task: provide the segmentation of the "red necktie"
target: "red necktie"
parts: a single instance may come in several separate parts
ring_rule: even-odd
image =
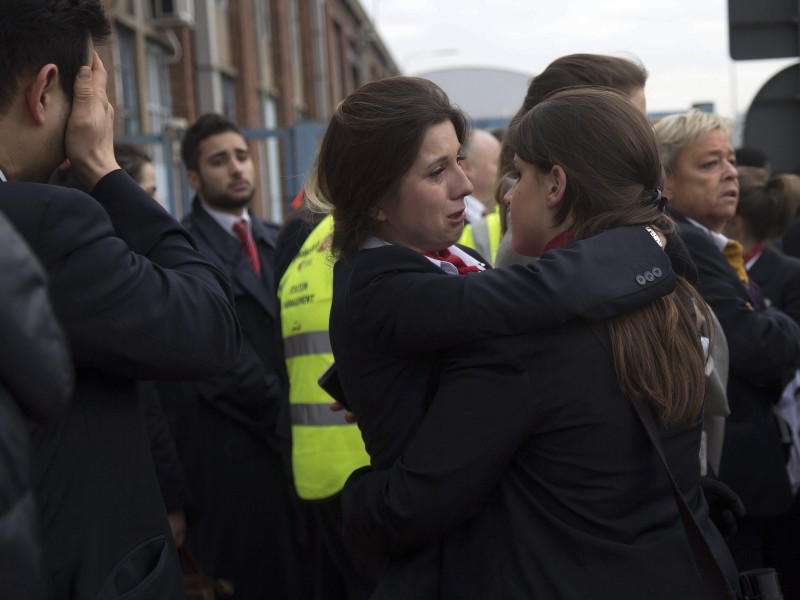
[[[254,241],[249,232],[246,220],[241,220],[234,224],[233,228],[234,232],[242,242],[242,250],[252,267],[255,273],[259,275],[261,267],[259,256]]]
[[[432,254],[430,253],[423,253],[423,255],[442,261],[452,263],[455,267],[460,275],[464,275],[471,272],[478,272],[481,270],[476,266],[469,266],[459,257],[451,252],[447,249],[444,249]]]

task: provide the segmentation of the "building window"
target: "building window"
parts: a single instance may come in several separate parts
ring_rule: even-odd
[[[267,0],[253,0],[253,13],[256,25],[256,55],[258,67],[258,76],[261,87],[269,89],[273,87],[274,83],[272,61],[272,36],[271,27],[270,2]]]
[[[256,30],[259,39],[265,42],[270,42],[272,37],[271,30],[271,25],[270,4],[269,0],[254,0],[254,13],[256,21]]]
[[[140,132],[141,128],[139,113],[138,88],[136,70],[136,48],[134,32],[126,27],[117,26],[117,36],[119,55],[119,68],[121,91],[118,95],[118,104],[117,108],[123,125],[124,134],[136,134]]]
[[[236,97],[235,82],[233,78],[226,75],[221,75],[222,87],[223,114],[231,121],[235,123],[237,122],[236,113]]]
[[[301,41],[300,36],[300,23],[298,11],[297,0],[289,0],[288,4],[289,28],[289,41],[291,50],[290,54],[291,74],[293,90],[293,94],[295,106],[300,106],[304,104],[304,85],[303,58]]]
[[[278,139],[274,137],[268,137],[264,142],[264,154],[265,160],[261,161],[259,174],[262,184],[262,196],[264,203],[268,208],[271,220],[282,223],[283,217],[283,208],[280,167],[280,144]],[[262,98],[263,121],[267,130],[273,130],[277,128],[277,106],[275,98],[265,93]]]
[[[227,0],[216,0],[215,5],[214,32],[216,39],[219,64],[228,69],[232,68],[233,64],[231,53],[230,22],[229,19],[229,8]]]
[[[331,62],[333,75],[332,79],[333,95],[333,101],[337,102],[344,98],[345,94],[346,85],[343,67],[342,54],[342,49],[344,42],[344,38],[341,25],[337,22],[334,22],[333,29],[333,34],[331,58]]]
[[[166,52],[162,46],[152,41],[147,41],[148,105],[148,112],[152,132],[160,132],[165,124],[169,122],[172,115],[172,101],[168,66],[165,62]]]

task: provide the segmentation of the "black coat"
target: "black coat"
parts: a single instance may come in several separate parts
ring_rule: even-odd
[[[344,488],[343,503],[352,536],[381,551],[404,552],[451,533],[442,543],[394,558],[376,597],[529,598],[534,588],[544,597],[593,597],[598,583],[608,577],[614,591],[641,599],[671,577],[645,571],[638,587],[620,586],[620,572],[605,567],[628,564],[633,572],[645,563],[640,544],[627,541],[655,527],[651,540],[660,554],[674,562],[682,575],[692,562],[665,475],[655,500],[627,495],[660,467],[629,404],[620,402],[618,391],[609,398],[616,410],[594,426],[602,407],[591,402],[601,390],[616,386],[614,372],[602,348],[586,327],[566,328],[441,352],[441,348],[478,339],[562,324],[572,316],[598,321],[671,292],[675,280],[667,257],[641,228],[610,231],[579,243],[576,248],[546,255],[534,263],[463,277],[445,276],[423,256],[394,246],[363,251],[336,264],[330,336],[345,391],[356,413],[375,466],[391,466],[403,475],[384,487],[380,480],[362,496],[358,474]],[[595,470],[594,491],[583,498],[582,491],[558,481],[571,496],[573,516],[557,515],[556,498],[545,508],[535,506],[527,492],[532,448],[524,442],[539,426],[537,407],[555,411],[564,404],[572,412],[560,444],[574,444],[572,470]],[[681,454],[680,475],[696,511],[704,511],[697,487],[699,429],[668,452]],[[615,452],[620,458],[635,454],[635,470],[614,489],[603,489],[603,463],[591,455]],[[698,579],[684,576],[664,589],[664,599],[697,590]],[[558,478],[558,459],[548,455],[538,460],[554,459],[541,478]],[[583,560],[600,549],[614,555],[608,562]],[[615,522],[628,507],[641,513],[641,519]],[[563,337],[561,351],[542,362],[547,349]],[[543,404],[535,405],[529,390],[547,389]],[[594,500],[606,503],[595,517],[587,512]],[[574,540],[584,548],[575,558],[568,555]],[[420,451],[396,459],[410,443]],[[584,447],[579,431],[583,428],[593,437]],[[614,514],[618,494],[628,503]],[[587,533],[561,537],[580,525]],[[576,396],[574,403],[565,403],[563,389]],[[535,541],[540,526],[546,528],[539,546]],[[540,427],[558,429],[558,422],[551,420]],[[528,566],[541,556],[541,570]],[[623,462],[608,466],[625,471]],[[438,405],[443,393],[448,404]],[[487,501],[493,508],[480,512]]]
[[[343,505],[351,536],[376,549],[403,554],[393,565],[374,598],[427,597],[458,600],[556,598],[560,600],[583,600],[590,598],[667,600],[706,597],[665,470],[629,399],[620,391],[605,325],[574,323],[521,336],[494,338],[451,349],[444,360],[438,391],[410,447],[390,469],[357,471],[344,486]],[[693,514],[734,586],[737,571],[722,539],[708,517],[708,509],[700,488],[698,458],[701,428],[700,420],[691,428],[662,430],[661,440],[667,460]],[[435,580],[438,570],[438,583],[429,594],[420,589],[420,581]]]
[[[54,419],[32,429],[36,490],[44,532],[46,560],[54,600],[108,600],[129,592],[135,600],[180,597],[183,582],[154,471],[134,380],[205,377],[226,369],[235,360],[241,340],[225,277],[196,251],[188,233],[120,169],[101,178],[90,196],[76,190],[38,184],[10,182],[0,185],[0,207],[27,241],[48,273],[51,299],[57,316],[65,330],[77,369],[76,389],[68,409]]]
[[[643,228],[627,228],[604,233],[578,243],[575,248],[546,254],[538,261],[475,274],[442,277],[443,271],[417,252],[394,245],[359,252],[339,261],[334,268],[334,285],[330,324],[331,342],[345,394],[359,418],[359,425],[373,466],[388,466],[400,455],[412,437],[436,388],[442,349],[471,340],[522,332],[560,324],[573,317],[600,320],[671,292],[675,281],[669,259]],[[646,279],[642,274],[655,272],[660,274]]]
[[[786,255],[768,245],[748,271],[749,277],[759,285],[763,298],[768,301],[768,305],[778,308],[791,317],[800,324],[800,258]]]
[[[0,212],[0,270],[3,282],[0,288],[0,438],[0,558],[0,598],[20,598],[42,600],[47,597],[41,537],[32,484],[31,447],[26,417],[39,422],[57,416],[65,407],[73,390],[74,372],[65,337],[54,316],[48,296],[44,272],[24,241]]]
[[[201,253],[224,273],[232,288],[236,310],[243,334],[242,349],[234,365],[223,373],[203,381],[189,381],[178,384],[157,384],[162,403],[174,429],[175,439],[189,482],[193,500],[187,508],[187,542],[208,574],[233,581],[237,598],[260,600],[264,598],[294,598],[303,579],[298,547],[298,517],[290,472],[291,456],[291,434],[288,398],[288,378],[285,368],[280,318],[273,271],[275,245],[272,234],[251,212],[252,234],[261,260],[261,276],[256,275],[241,249],[241,242],[221,228],[196,199],[184,220]]]
[[[707,233],[675,213],[681,236],[685,242],[699,271],[698,290],[717,316],[725,334],[730,351],[728,397],[731,413],[727,420],[719,475],[743,500],[748,516],[767,516],[780,514],[788,508],[792,499],[785,463],[785,458],[772,408],[779,401],[786,373],[800,365],[800,328],[789,316],[771,307],[763,311],[752,310],[750,296],[736,273]]]

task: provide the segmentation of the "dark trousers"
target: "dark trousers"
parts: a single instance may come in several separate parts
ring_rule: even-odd
[[[314,600],[366,600],[372,595],[378,580],[385,570],[385,566],[380,558],[361,549],[345,538],[342,518],[340,493],[333,496],[322,500],[306,502],[316,532],[317,544],[315,577],[316,577]]]

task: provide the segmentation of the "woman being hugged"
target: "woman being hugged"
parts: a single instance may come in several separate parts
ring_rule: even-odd
[[[424,78],[396,77],[368,83],[339,104],[322,142],[315,172],[307,186],[307,196],[332,208],[335,224],[331,249],[339,259],[335,268],[330,338],[345,393],[356,414],[373,466],[389,466],[400,454],[415,432],[436,387],[442,350],[454,345],[492,336],[531,331],[577,318],[596,321],[644,304],[672,291],[675,282],[669,259],[643,227],[617,228],[580,243],[576,248],[552,253],[534,264],[484,271],[483,260],[454,245],[464,226],[464,196],[472,192],[470,184],[459,164],[468,120],[439,87]],[[636,277],[648,271],[660,274],[646,281]]]
[[[723,540],[710,520],[700,485],[699,461],[705,358],[697,324],[707,309],[693,288],[679,276],[674,292],[629,312],[613,315],[599,324],[577,319],[537,333],[491,338],[456,346],[440,357],[437,388],[412,441],[390,468],[355,472],[344,488],[343,505],[350,534],[377,550],[407,554],[396,562],[394,577],[405,582],[432,568],[437,569],[439,598],[673,599],[706,597],[708,589],[696,566],[666,471],[631,401],[642,401],[654,415],[666,459],[689,508],[732,588],[737,574]],[[668,234],[675,226],[663,213],[662,178],[657,141],[649,122],[626,98],[612,91],[577,90],[558,93],[533,108],[510,134],[518,180],[506,197],[511,206],[514,250],[534,257],[561,246],[581,255],[587,243],[620,228],[653,224]],[[658,279],[661,273],[650,269],[632,275],[646,282]],[[459,309],[432,301],[429,310]],[[438,548],[432,567],[430,547]],[[524,309],[533,310],[532,302],[522,301]],[[378,597],[393,597],[390,588]]]

